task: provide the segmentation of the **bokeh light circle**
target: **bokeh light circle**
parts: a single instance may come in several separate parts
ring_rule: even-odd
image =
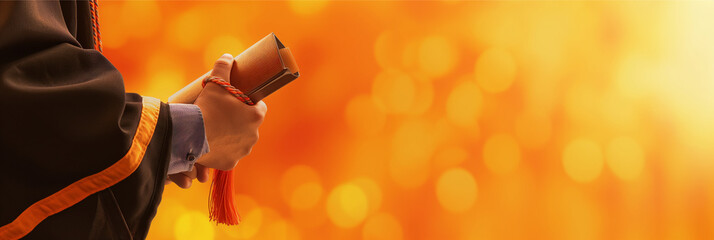
[[[517,117],[515,123],[515,134],[519,143],[526,148],[531,149],[539,149],[543,147],[547,144],[551,137],[552,125],[551,121],[546,117],[528,113],[524,113]]]
[[[433,161],[433,165],[439,169],[446,169],[459,166],[461,164],[466,161],[469,156],[469,152],[463,148],[455,146],[450,146],[445,148],[438,151],[435,155]]]
[[[483,99],[482,95],[477,85],[470,81],[465,81],[457,85],[448,96],[446,104],[446,116],[451,122],[458,126],[469,128],[477,125],[477,121],[482,112]]]
[[[382,69],[386,69],[397,68],[401,67],[401,60],[400,49],[402,49],[404,44],[404,38],[396,33],[392,31],[384,31],[378,35],[375,41],[374,50],[375,59],[377,63]]]
[[[601,173],[603,166],[603,154],[600,146],[596,143],[590,140],[581,138],[574,140],[567,144],[563,152],[563,163],[564,169],[568,176],[574,180],[580,182],[589,182],[595,180]]]
[[[184,49],[191,50],[202,46],[201,40],[203,40],[207,35],[209,28],[205,28],[209,24],[206,18],[206,16],[199,11],[195,10],[190,10],[180,14],[170,23],[166,32],[168,38],[172,40],[171,43]]]
[[[645,160],[644,151],[639,143],[635,140],[629,137],[622,136],[611,140],[607,146],[606,153],[606,162],[615,175],[621,179],[626,180],[632,180],[640,176],[644,166]]]
[[[284,219],[279,219],[272,222],[266,227],[264,239],[279,240],[298,240],[302,239],[301,234],[298,228],[292,223]]]
[[[219,225],[224,231],[228,235],[235,238],[240,239],[252,239],[259,231],[263,223],[263,211],[259,208],[255,208],[245,212],[241,211],[242,220],[238,229],[231,226]],[[242,204],[240,207],[242,208]]]
[[[310,167],[305,165],[295,165],[285,172],[281,180],[281,191],[284,200],[288,203],[291,208],[302,210],[311,208],[317,205],[322,197],[323,190],[320,181],[318,173]]]
[[[516,73],[516,63],[511,54],[507,51],[497,48],[490,48],[483,52],[478,59],[475,66],[475,74],[476,80],[483,89],[484,91],[492,93],[498,93],[507,90],[513,83]]]
[[[367,215],[368,208],[368,201],[365,192],[359,187],[353,184],[342,184],[333,189],[328,196],[326,207],[329,219],[337,226],[343,228],[350,228],[354,227],[363,221]]]
[[[309,182],[299,185],[294,191],[290,198],[290,206],[296,209],[307,209],[317,205],[322,195],[322,187],[319,183],[315,182]]]
[[[432,129],[427,122],[420,120],[412,120],[404,123],[398,127],[392,140],[392,153],[388,163],[390,175],[398,185],[407,188],[414,188],[422,185],[428,178],[430,171],[430,160],[435,150],[435,143],[432,134]]]
[[[417,95],[416,94],[417,88],[412,78],[405,73],[393,69],[389,69],[378,74],[373,83],[372,92],[373,99],[379,108],[388,113],[406,113],[411,109]]]
[[[264,213],[262,209],[254,199],[247,195],[239,194],[235,196],[236,207],[238,205],[238,211],[241,216],[242,220],[238,228],[221,224],[216,225],[216,229],[221,233],[227,235],[233,239],[253,239],[259,231],[264,222]],[[220,233],[216,235],[220,238]]]
[[[512,172],[518,167],[521,160],[521,152],[518,143],[511,135],[503,134],[496,134],[489,137],[484,144],[482,153],[485,165],[491,171],[497,174],[504,174]]]
[[[213,37],[210,42],[206,45],[204,52],[204,63],[207,68],[205,69],[212,69],[217,59],[225,53],[229,53],[235,57],[245,50],[247,47],[242,41],[235,37],[230,35],[222,35]]]
[[[127,30],[123,32],[128,36],[135,38],[147,38],[157,33],[161,28],[162,15],[159,6],[156,1],[124,1],[121,11],[121,18],[111,20],[121,21],[121,28]]]
[[[379,213],[370,217],[365,223],[362,230],[362,239],[367,240],[399,240],[403,239],[403,230],[401,225],[399,221],[393,215],[386,213]]]
[[[206,213],[204,213],[197,211],[188,211],[177,218],[174,230],[174,235],[175,239],[180,240],[210,240],[214,239],[214,229]]]
[[[370,178],[364,177],[360,177],[349,182],[361,188],[364,192],[367,198],[368,202],[368,213],[374,213],[380,208],[382,200],[382,192],[381,188],[377,182]]]
[[[420,115],[425,113],[429,111],[432,105],[434,98],[434,87],[431,85],[433,84],[424,78],[426,77],[418,76],[413,76],[415,87],[415,92],[416,96],[413,102],[411,107],[407,113],[410,115]]]
[[[424,73],[431,77],[440,77],[450,72],[455,66],[458,60],[457,49],[450,40],[442,36],[430,36],[423,39],[418,48],[418,65]]]
[[[141,92],[147,96],[153,96],[162,100],[163,101],[167,101],[169,96],[170,96],[177,91],[183,88],[183,82],[179,80],[185,79],[184,75],[181,71],[173,69],[158,69],[151,73],[150,72],[149,81],[144,81],[145,85],[146,83],[145,90]]]
[[[156,235],[170,235],[174,232],[175,228],[175,224],[178,218],[187,211],[186,207],[182,205],[182,202],[178,198],[167,196],[163,196],[160,204],[157,210],[157,214],[152,222],[151,229],[148,234],[147,239],[151,239],[160,238]]]
[[[307,1],[303,0],[290,0],[289,3],[292,10],[296,13],[300,15],[311,15],[315,14],[319,12],[326,7],[328,0],[311,0]]]
[[[462,168],[454,168],[444,172],[438,179],[436,185],[436,193],[438,201],[443,208],[451,212],[460,213],[471,209],[477,197],[477,191],[478,191],[476,182],[471,173]]]

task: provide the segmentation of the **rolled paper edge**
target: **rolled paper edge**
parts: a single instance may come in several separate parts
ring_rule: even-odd
[[[193,81],[178,91],[168,98],[168,103],[180,103],[193,104],[203,89],[202,84],[203,79],[209,75],[210,71]]]
[[[286,48],[279,49],[280,54],[285,66],[286,66],[291,73],[294,73],[299,72],[299,69],[296,61],[294,57],[289,48],[285,47]]]

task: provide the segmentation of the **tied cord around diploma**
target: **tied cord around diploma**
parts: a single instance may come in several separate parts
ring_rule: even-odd
[[[241,101],[249,105],[254,105],[255,103],[246,95],[241,91],[233,86],[231,84],[220,77],[214,76],[209,76],[203,80],[202,84],[203,88],[208,82],[212,82],[217,84],[225,89],[234,96]]]

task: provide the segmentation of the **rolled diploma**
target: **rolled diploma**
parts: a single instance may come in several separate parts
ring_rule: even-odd
[[[259,90],[258,87],[263,83],[278,76],[282,73],[291,77],[279,83],[285,84],[299,75],[297,65],[289,49],[282,44],[273,33],[271,33],[235,57],[230,78],[231,84],[246,94],[251,94],[253,90]],[[194,103],[196,99],[202,91],[202,80],[209,75],[210,71],[208,72],[179,90],[168,99],[170,103]],[[276,89],[271,89],[263,93],[259,92],[251,96],[251,99],[258,101]],[[280,84],[276,84],[279,89]],[[252,99],[255,97],[260,99]]]
[[[212,72],[210,71],[193,81],[178,91],[168,98],[169,103],[180,103],[193,104],[203,89],[202,84],[203,79],[209,75]]]

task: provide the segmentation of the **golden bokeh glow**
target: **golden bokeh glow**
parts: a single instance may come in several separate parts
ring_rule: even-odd
[[[405,113],[409,111],[417,97],[416,92],[416,85],[412,79],[404,73],[393,69],[380,73],[374,80],[372,91],[374,101],[380,108],[389,113]]]
[[[323,190],[317,172],[308,166],[302,165],[297,165],[287,170],[283,177],[281,183],[281,190],[284,198],[292,208],[303,210],[314,207],[319,201],[321,199]]]
[[[385,69],[397,68],[401,67],[402,59],[402,53],[404,48],[405,40],[404,38],[393,31],[387,31],[380,33],[376,39],[374,46],[374,51],[376,63],[382,68]]]
[[[238,228],[230,226],[225,226],[224,232],[225,232],[230,236],[239,239],[252,239],[260,229],[263,219],[263,211],[259,208],[255,208],[245,213],[247,214],[242,214],[242,222]]]
[[[329,0],[290,0],[289,3],[292,10],[296,13],[300,15],[311,15],[317,13],[327,6]]]
[[[285,240],[298,240],[302,239],[301,234],[297,228],[291,223],[287,221],[283,220],[279,220],[274,222],[267,226],[265,232],[264,239]]]
[[[149,86],[145,86],[145,94],[152,96],[163,96],[159,98],[166,102],[169,96],[183,87],[183,81],[185,77],[180,71],[172,69],[158,69],[151,73],[150,80],[145,83]]]
[[[441,36],[429,36],[422,40],[418,49],[418,63],[421,70],[430,77],[440,77],[450,72],[456,65],[458,58],[456,48],[448,39]]]
[[[368,204],[368,213],[372,213],[376,212],[380,208],[382,200],[382,191],[380,187],[377,182],[369,178],[361,177],[350,181],[350,183],[361,188],[365,194],[367,198]]]
[[[515,134],[520,143],[525,147],[529,149],[537,149],[546,146],[551,135],[552,124],[550,120],[543,116],[526,113],[527,114],[522,114],[515,119]]]
[[[300,184],[294,191],[290,199],[290,204],[293,208],[300,209],[307,209],[312,207],[316,205],[320,199],[322,192],[322,186],[315,182]]]
[[[197,11],[188,11],[179,15],[169,26],[166,37],[172,40],[175,44],[175,45],[184,49],[194,49],[202,45],[201,40],[205,39],[207,34],[209,33],[206,27],[209,23],[206,16]],[[185,34],[188,32],[192,33],[194,34]]]
[[[642,173],[645,160],[644,153],[639,143],[630,137],[617,137],[609,142],[606,151],[606,161],[608,166],[615,174],[615,175],[624,180],[632,180],[638,177]]]
[[[431,156],[435,148],[429,124],[424,121],[420,120],[418,121],[412,121],[405,123],[397,129],[392,141],[393,150],[389,162],[389,173],[398,185],[408,188],[414,188],[420,186],[428,179],[430,172],[429,166]]]
[[[149,232],[147,239],[167,239],[169,238],[173,239],[177,219],[181,216],[181,214],[187,211],[186,207],[182,205],[180,201],[172,197],[163,197],[160,205],[157,211],[158,213],[154,219],[155,223],[152,223],[151,227],[152,231]],[[168,238],[166,235],[172,236]]]
[[[209,221],[207,214],[202,212],[194,211],[190,211],[181,215],[176,221],[174,231],[174,235],[175,239],[180,240],[210,240],[214,239],[214,229]]]
[[[121,29],[131,29],[131,31],[125,31],[125,34],[130,37],[137,38],[146,38],[154,34],[160,30],[159,20],[161,19],[161,12],[157,2],[153,0],[148,0],[143,2],[127,1],[122,3],[121,14],[121,18],[111,20],[114,21],[121,21]]]
[[[601,147],[596,143],[587,139],[576,139],[567,144],[567,145],[563,151],[562,160],[564,169],[568,176],[579,182],[589,182],[594,180],[601,174],[604,162],[603,155]]]
[[[489,137],[486,141],[483,147],[483,160],[488,169],[497,174],[506,174],[514,171],[518,166],[521,160],[521,153],[517,141],[512,136],[505,134],[497,134]]]
[[[237,38],[233,36],[227,35],[221,36],[216,36],[212,38],[205,46],[203,57],[203,63],[205,67],[209,69],[212,68],[217,59],[225,53],[229,53],[235,57],[248,47],[242,41]],[[197,77],[202,75],[203,74],[198,74]]]
[[[403,240],[403,230],[401,225],[397,219],[393,216],[389,214],[385,213],[379,213],[370,217],[365,223],[362,230],[363,240]]]
[[[502,49],[495,48],[491,48],[482,53],[477,60],[475,67],[475,74],[476,80],[479,84],[486,92],[497,93],[507,90],[513,83],[516,73],[516,65],[515,61],[510,53]]]
[[[353,184],[343,184],[333,189],[330,193],[327,199],[326,208],[329,218],[336,226],[344,228],[351,228],[362,222],[365,218],[369,207],[366,195],[363,189]]]
[[[448,96],[446,104],[446,115],[450,121],[458,126],[465,127],[472,127],[476,125],[482,110],[483,98],[478,86],[474,83],[469,81],[465,81],[457,85]]]
[[[212,68],[215,60],[224,53],[236,55],[272,31],[295,55],[302,76],[265,99],[270,109],[260,129],[261,140],[235,170],[237,207],[244,220],[239,226],[217,226],[206,219],[209,184],[194,183],[190,190],[167,185],[147,239],[551,239],[713,239],[714,181],[709,180],[714,167],[714,43],[714,30],[707,23],[714,22],[714,3],[685,1],[638,2],[634,1],[495,2],[460,1],[99,1],[99,20],[105,56],[118,68],[124,80],[126,91],[164,99]]]
[[[441,150],[437,152],[434,158],[434,165],[436,169],[446,169],[458,166],[467,160],[469,156],[469,152],[465,149],[458,147],[452,146]]]
[[[476,182],[471,174],[463,168],[454,168],[444,172],[438,179],[436,185],[436,195],[439,202],[443,208],[449,211],[457,213],[467,211],[474,205],[478,191]]]

